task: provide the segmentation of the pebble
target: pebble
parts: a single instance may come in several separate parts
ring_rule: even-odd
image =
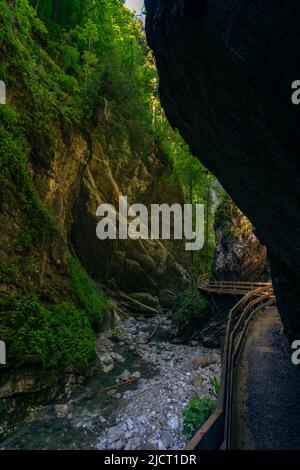
[[[132,419],[128,418],[126,421],[126,424],[129,431],[130,431],[132,430],[134,426],[134,421],[133,423]]]
[[[103,367],[103,371],[105,374],[109,374],[114,368],[115,367],[114,364],[111,364],[105,367]]]
[[[167,423],[169,427],[173,430],[174,430],[178,429],[179,425],[178,419],[176,417],[172,417]]]
[[[70,406],[67,404],[59,404],[54,407],[54,409],[56,414],[58,418],[63,418],[67,417],[70,412]]]
[[[132,375],[131,372],[126,369],[127,370],[124,370],[122,374],[118,377],[117,381],[125,381],[129,379]]]
[[[136,372],[132,373],[132,377],[135,378],[139,379],[140,377],[141,379],[141,373],[138,371],[134,371]]]
[[[112,443],[108,429],[98,434],[96,449],[103,450],[116,449],[116,442],[118,448],[128,450],[152,449],[163,450],[182,450],[186,448],[187,442],[182,432],[183,422],[183,412],[190,399],[208,394],[212,391],[213,387],[211,382],[214,377],[220,380],[220,370],[221,358],[218,350],[210,350],[202,347],[197,343],[184,344],[180,341],[174,342],[165,341],[155,343],[155,336],[149,344],[144,344],[159,319],[155,317],[146,319],[126,318],[121,322],[124,333],[124,340],[129,351],[134,351],[143,359],[156,367],[157,373],[153,378],[141,377],[141,372],[136,370],[132,373],[127,369],[117,378],[125,380],[131,376],[140,379],[136,384],[134,389],[127,390],[122,394],[127,404],[117,412],[114,436],[119,438]],[[171,316],[164,316],[160,321],[164,328],[170,331],[171,327]],[[116,434],[116,428],[120,430],[120,434]]]

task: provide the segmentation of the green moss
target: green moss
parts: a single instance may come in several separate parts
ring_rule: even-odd
[[[5,266],[3,271],[4,272],[0,273],[0,278],[1,282],[8,284],[16,284],[18,280],[20,273],[20,268],[19,263],[15,262],[11,262]]]
[[[13,296],[8,296],[0,301],[0,313],[5,314],[4,319],[1,323],[0,336],[6,343],[8,348],[8,363],[18,366],[31,365],[40,366],[45,369],[61,366],[84,371],[90,367],[93,361],[95,353],[95,338],[89,321],[84,311],[78,309],[72,304],[67,302],[48,308],[44,306],[36,295],[31,295],[21,298],[17,298]]]
[[[18,205],[24,216],[25,223],[21,231],[19,243],[23,244],[26,249],[30,249],[37,244],[49,239],[56,233],[55,222],[54,218],[47,207],[42,203],[31,181],[27,167],[27,163],[29,151],[23,131],[19,114],[8,106],[0,106],[0,116],[1,120],[0,127],[0,199],[2,202],[11,202]]]
[[[108,301],[106,296],[93,280],[90,277],[79,261],[71,255],[69,255],[68,261],[72,283],[79,302],[81,306],[86,312],[95,331],[99,331],[103,325],[105,319],[105,315],[108,307]]]
[[[63,119],[64,123],[75,122],[80,109],[69,97],[70,88],[76,95],[76,86],[74,79],[66,77],[62,71],[58,73],[56,65],[38,43],[47,39],[47,30],[26,0],[17,0],[13,8],[6,2],[0,3],[0,15],[1,29],[0,34],[1,52],[6,58],[0,63],[0,78],[6,82],[8,92],[14,90],[14,107],[9,104],[0,106],[0,203],[8,203],[22,211],[24,224],[18,236],[17,242],[23,245],[26,251],[30,251],[38,245],[51,240],[56,233],[56,226],[54,218],[49,209],[42,203],[33,183],[28,165],[29,161],[47,168],[53,152],[52,148],[56,135],[57,124]]]
[[[1,192],[5,189],[11,180],[15,183],[21,182],[23,180],[28,154],[28,148],[25,137],[22,133],[20,122],[20,117],[18,113],[10,107],[6,105],[0,107],[0,176]]]

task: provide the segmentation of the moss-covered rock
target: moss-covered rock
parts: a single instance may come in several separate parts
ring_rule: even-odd
[[[215,231],[216,245],[216,250],[214,268],[214,274],[217,279],[225,280],[248,281],[259,281],[268,280],[270,276],[267,258],[267,250],[259,241],[255,235],[253,226],[237,207],[228,195],[225,195],[222,201],[216,210],[214,227]]]

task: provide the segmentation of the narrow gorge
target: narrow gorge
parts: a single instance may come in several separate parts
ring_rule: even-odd
[[[291,53],[300,17],[299,3],[292,0],[287,8],[278,1],[156,0],[137,1],[111,0],[42,0],[1,0],[0,5],[0,443],[0,450],[25,450],[172,451],[243,448],[259,449],[261,429],[273,412],[264,394],[274,385],[276,421],[284,412],[291,437],[281,425],[274,443],[272,426],[266,448],[280,447],[281,434],[286,449],[299,445],[297,394],[287,390],[286,375],[297,388],[298,378],[288,350],[299,333],[299,284],[300,246],[298,240],[299,170],[297,160],[299,141],[297,126],[298,108],[291,104],[291,84],[299,72]],[[283,371],[277,380],[274,372],[277,359]],[[263,411],[257,417],[257,398]],[[121,202],[126,200],[126,216],[122,209]]]

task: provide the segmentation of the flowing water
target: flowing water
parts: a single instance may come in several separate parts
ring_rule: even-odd
[[[219,375],[219,357],[217,352],[213,365],[214,369],[195,367],[192,371],[192,361],[202,353],[204,348],[173,344],[170,335],[170,319],[164,318],[160,320],[163,324],[148,345],[147,340],[158,319],[143,319],[140,321],[132,319],[125,320],[123,327],[127,335],[124,342],[113,344],[113,351],[123,356],[123,362],[117,362],[113,370],[108,373],[100,371],[77,391],[71,399],[55,402],[35,410],[26,420],[17,432],[0,444],[1,449],[99,449],[184,448],[185,442],[182,436],[182,412],[189,399],[199,395],[200,390],[194,383],[201,373],[202,391],[210,388],[211,377]],[[137,382],[114,389],[110,389],[125,370],[133,372],[137,371],[141,378]]]

